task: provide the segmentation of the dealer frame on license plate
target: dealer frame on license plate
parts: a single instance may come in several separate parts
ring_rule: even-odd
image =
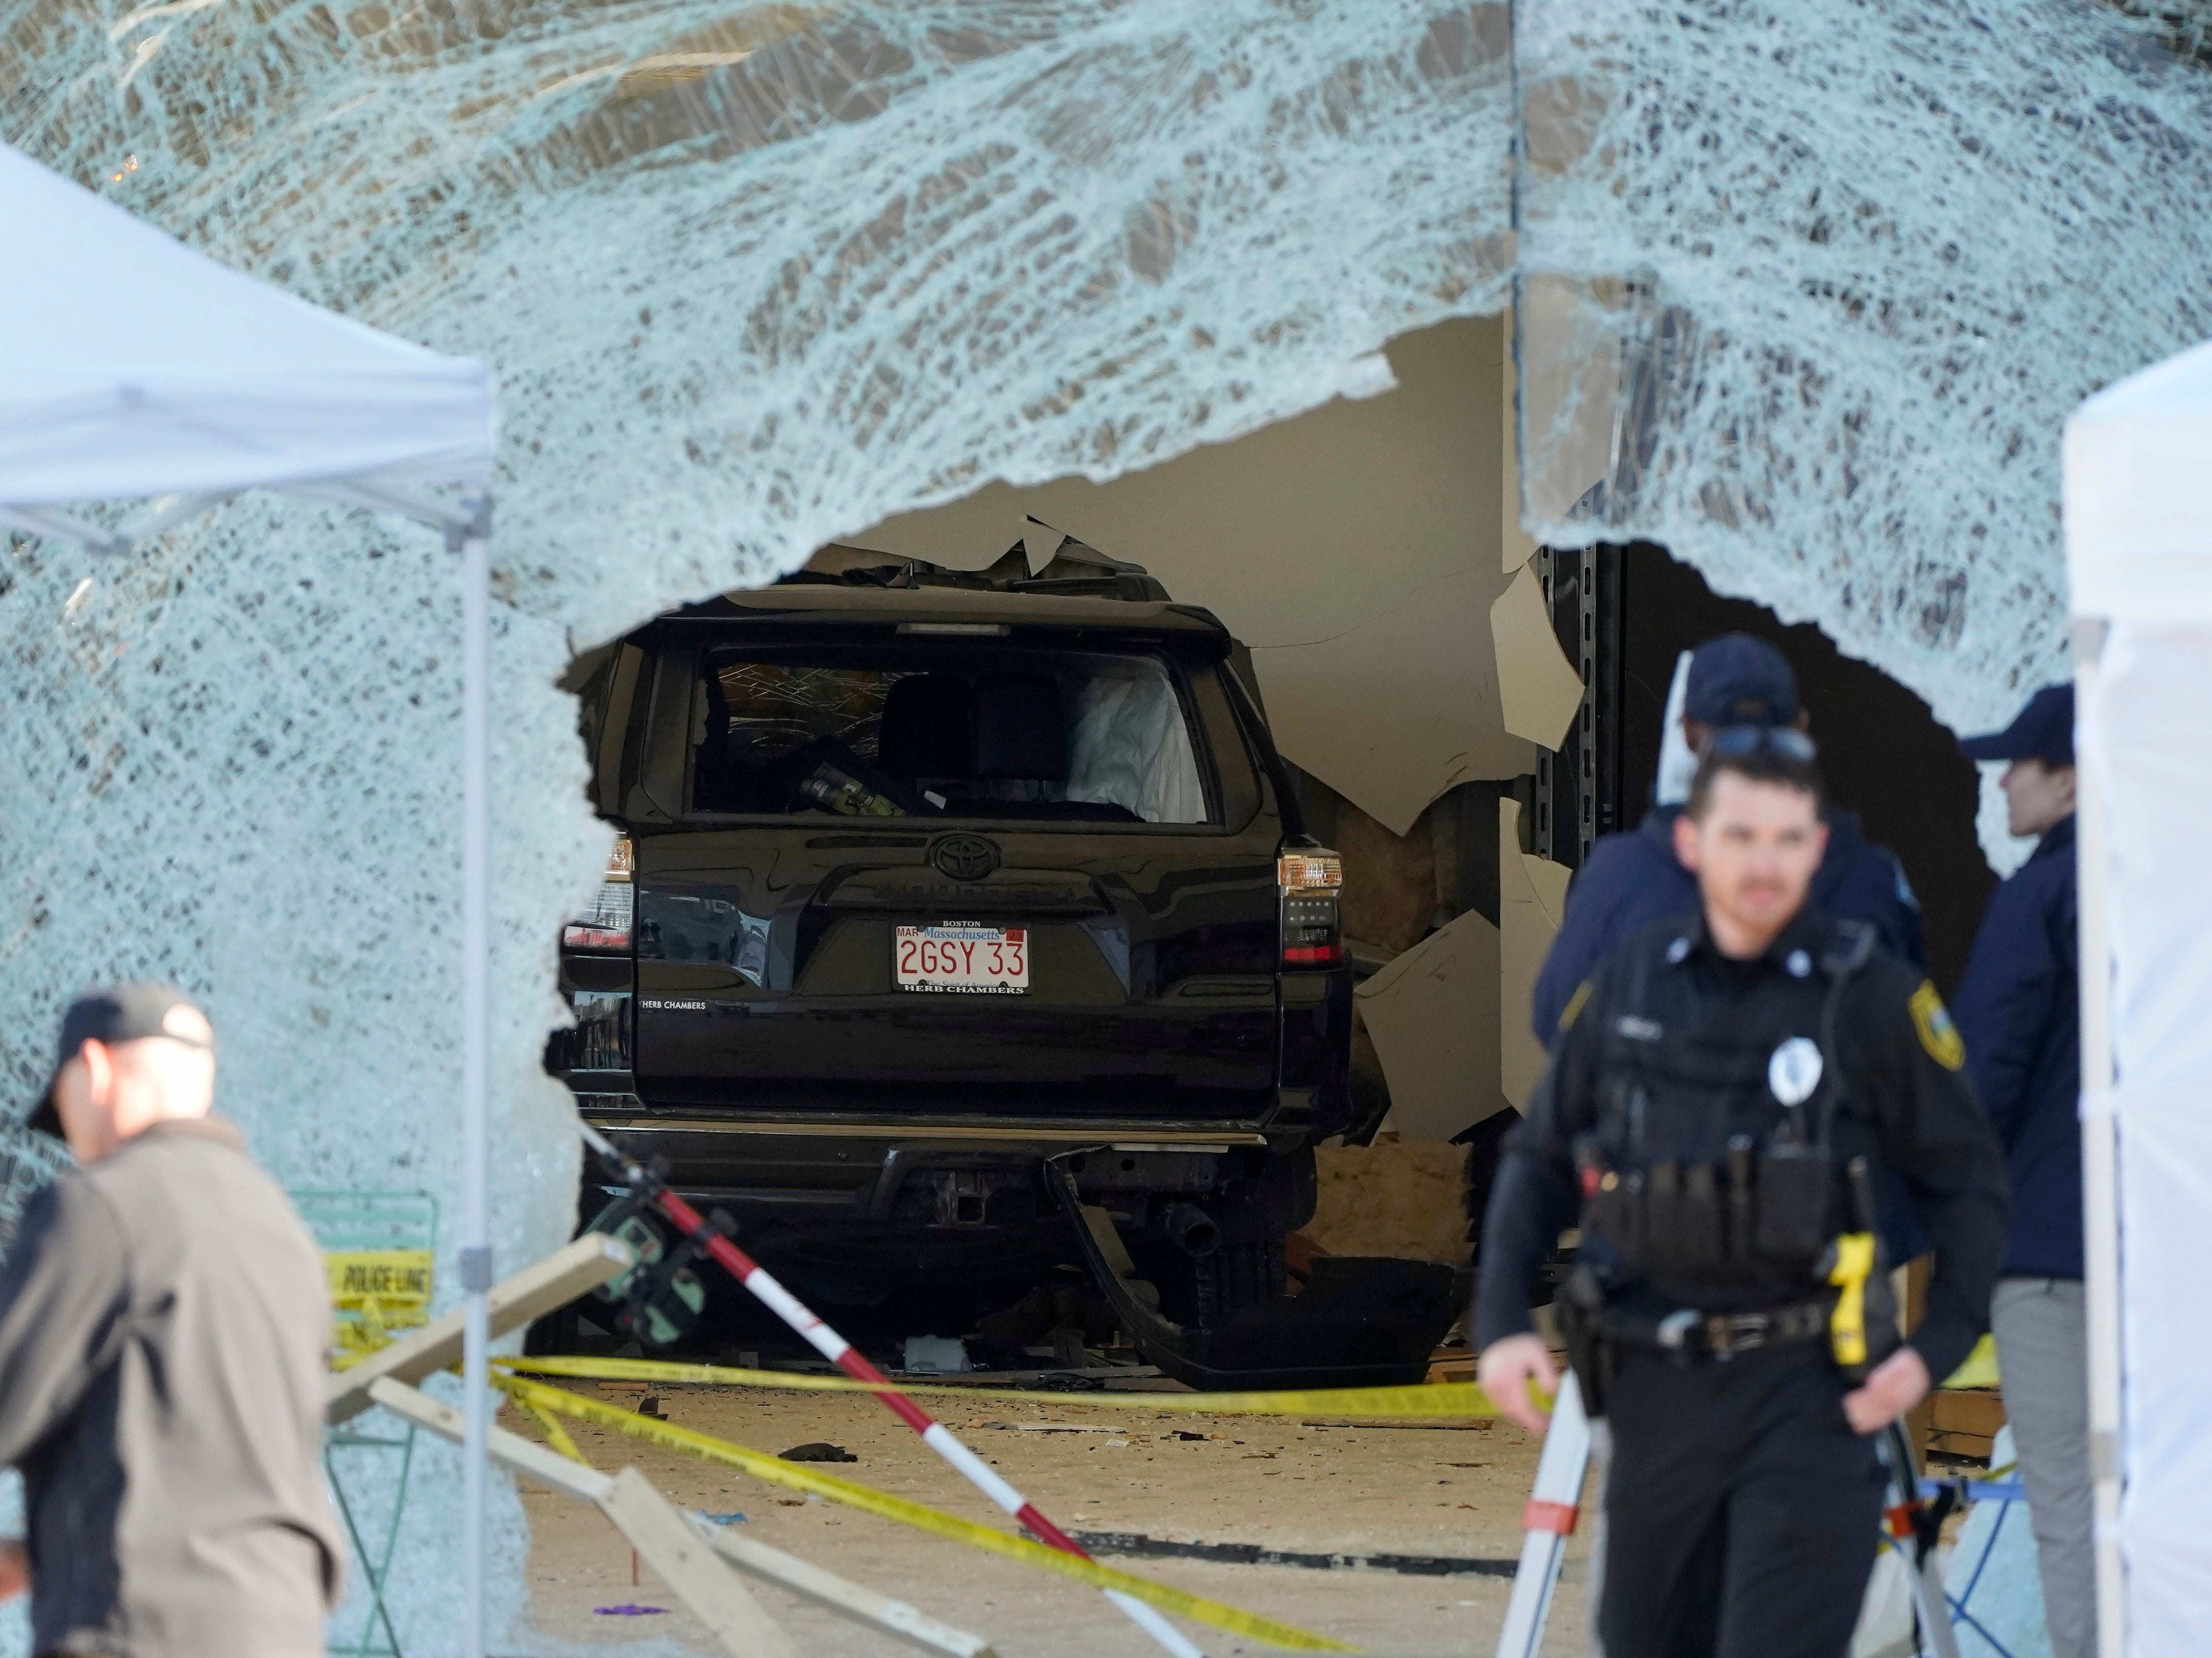
[[[897,987],[903,991],[978,994],[1024,994],[1030,989],[1030,939],[1027,927],[988,926],[964,920],[894,927],[894,972]]]

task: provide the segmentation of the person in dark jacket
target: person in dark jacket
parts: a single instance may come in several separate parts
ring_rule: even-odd
[[[32,1594],[32,1652],[80,1658],[307,1658],[323,1652],[325,1620],[340,1590],[343,1552],[321,1473],[321,1412],[330,1315],[322,1258],[283,1192],[246,1155],[236,1130],[213,1116],[214,1034],[201,1011],[168,987],[131,983],[86,994],[66,1012],[56,1077],[27,1126],[65,1138],[80,1166],[59,1176],[29,1205],[0,1278],[0,1464],[18,1467],[25,1480],[28,1538],[0,1546],[0,1592]]]
[[[2096,1646],[2093,1486],[2088,1452],[2081,1144],[2077,1110],[2080,1084],[2072,687],[2041,689],[2007,730],[1961,743],[1971,759],[2010,762],[2002,778],[2012,835],[2040,837],[2027,862],[1991,896],[1954,1009],[1978,1093],[2005,1147],[2014,1197],[2014,1220],[1991,1310],[2006,1405],[2029,1498],[2053,1658],[2091,1658]]]
[[[1504,1416],[1540,1432],[1547,1417],[1529,1389],[1559,1386],[1547,1342],[1533,1332],[1529,1292],[1564,1227],[1580,1225],[1576,1267],[1556,1303],[1584,1405],[1611,1424],[1613,1451],[1604,1488],[1607,1560],[1596,1625],[1607,1658],[1844,1658],[1873,1564],[1884,1488],[1871,1436],[1886,1431],[1966,1356],[1982,1330],[2009,1221],[2002,1153],[1963,1075],[1963,1044],[1922,971],[1881,950],[1863,923],[1825,918],[1807,900],[1824,840],[1810,741],[1794,731],[1734,727],[1708,744],[1675,835],[1684,861],[1698,870],[1700,908],[1638,931],[1576,993],[1525,1121],[1512,1132],[1485,1222],[1473,1325],[1481,1388]],[[1938,1245],[1924,1316],[1906,1339],[1856,1291],[1881,1266],[1864,1235],[1875,1169],[1899,1174]]]
[[[1694,876],[1679,863],[1673,847],[1680,802],[1655,805],[1635,829],[1599,837],[1570,886],[1564,921],[1536,980],[1531,1006],[1531,1024],[1540,1042],[1551,1044],[1570,998],[1620,942],[1657,919],[1696,909],[1699,899]],[[1804,726],[1794,673],[1779,650],[1747,635],[1727,635],[1705,641],[1692,654],[1680,725],[1692,752],[1698,751],[1714,730],[1723,726]],[[1869,922],[1882,949],[1917,966],[1925,962],[1919,906],[1895,854],[1865,840],[1855,813],[1830,806],[1824,814],[1828,830],[1827,850],[1814,878],[1810,902],[1831,917]]]

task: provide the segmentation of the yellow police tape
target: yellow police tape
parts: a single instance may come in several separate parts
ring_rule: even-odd
[[[1434,1383],[1389,1388],[1208,1394],[1161,1394],[1122,1391],[1068,1393],[902,1382],[872,1384],[838,1376],[637,1359],[569,1357],[495,1358],[493,1363],[509,1371],[593,1380],[769,1388],[824,1392],[902,1393],[994,1401],[1219,1414],[1328,1416],[1415,1419],[1485,1418],[1498,1412],[1480,1388],[1470,1383]]]
[[[758,1478],[839,1503],[1004,1557],[1036,1565],[1103,1589],[1116,1591],[1224,1631],[1294,1650],[1357,1652],[1359,1648],[1103,1566],[944,1512],[726,1441],[513,1376],[495,1376],[495,1384],[525,1406],[599,1423],[637,1437],[737,1467]]]

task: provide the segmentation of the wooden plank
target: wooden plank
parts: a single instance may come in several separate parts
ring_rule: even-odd
[[[1930,1453],[1961,1458],[1987,1461],[1993,1455],[1994,1441],[1988,1437],[1964,1433],[1937,1430],[1931,1434],[1926,1448]]]
[[[714,1551],[736,1568],[864,1626],[941,1658],[996,1658],[987,1639],[937,1622],[908,1604],[870,1590],[778,1549],[695,1515],[690,1522]]]
[[[487,1446],[491,1457],[520,1475],[597,1505],[613,1492],[614,1479],[600,1472],[569,1459],[538,1443],[495,1426],[488,1430]],[[463,1413],[393,1378],[379,1378],[371,1388],[373,1401],[415,1424],[458,1444],[464,1439]]]
[[[1987,1390],[1948,1390],[1933,1394],[1932,1426],[1937,1432],[1962,1433],[1993,1439],[2008,1420],[2001,1394]]]
[[[611,1491],[598,1504],[635,1546],[641,1557],[714,1632],[734,1658],[799,1658],[799,1649],[712,1548],[635,1467],[626,1467],[613,1478]]]
[[[488,1430],[487,1448],[491,1458],[525,1477],[599,1507],[667,1584],[718,1637],[735,1658],[799,1658],[798,1648],[720,1558],[634,1467],[611,1477],[511,1432],[494,1427]],[[462,1413],[391,1377],[380,1377],[371,1385],[372,1402],[458,1444],[465,1434]]]
[[[689,1523],[717,1554],[739,1570],[905,1643],[946,1658],[996,1658],[988,1640],[938,1622],[907,1604],[864,1588],[783,1552],[693,1515]],[[526,1438],[495,1427],[488,1434],[490,1456],[520,1475],[605,1509],[615,1492],[617,1480]],[[461,1413],[395,1380],[382,1377],[372,1388],[374,1401],[424,1429],[458,1443],[465,1431]]]
[[[603,1233],[588,1233],[490,1289],[489,1295],[490,1333],[496,1339],[630,1269],[635,1256],[627,1245]],[[464,1311],[457,1307],[404,1340],[376,1351],[357,1364],[327,1378],[325,1416],[327,1424],[337,1425],[370,1407],[373,1384],[385,1377],[411,1384],[450,1366],[462,1357]]]
[[[1097,1244],[1103,1257],[1116,1277],[1127,1281],[1135,1281],[1136,1268],[1109,1212],[1101,1206],[1084,1205],[1080,1206],[1080,1218]]]

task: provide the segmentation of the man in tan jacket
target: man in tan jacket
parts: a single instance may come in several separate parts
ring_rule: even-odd
[[[201,1010],[167,987],[128,983],[86,993],[67,1011],[54,1079],[28,1126],[65,1138],[79,1164],[32,1201],[0,1278],[0,1464],[19,1467],[26,1481],[27,1539],[0,1546],[0,1593],[32,1593],[33,1652],[78,1658],[307,1658],[322,1651],[325,1619],[338,1594],[344,1558],[319,1461],[328,1300],[318,1250],[281,1190],[249,1157],[234,1127],[213,1116],[214,1033]]]

